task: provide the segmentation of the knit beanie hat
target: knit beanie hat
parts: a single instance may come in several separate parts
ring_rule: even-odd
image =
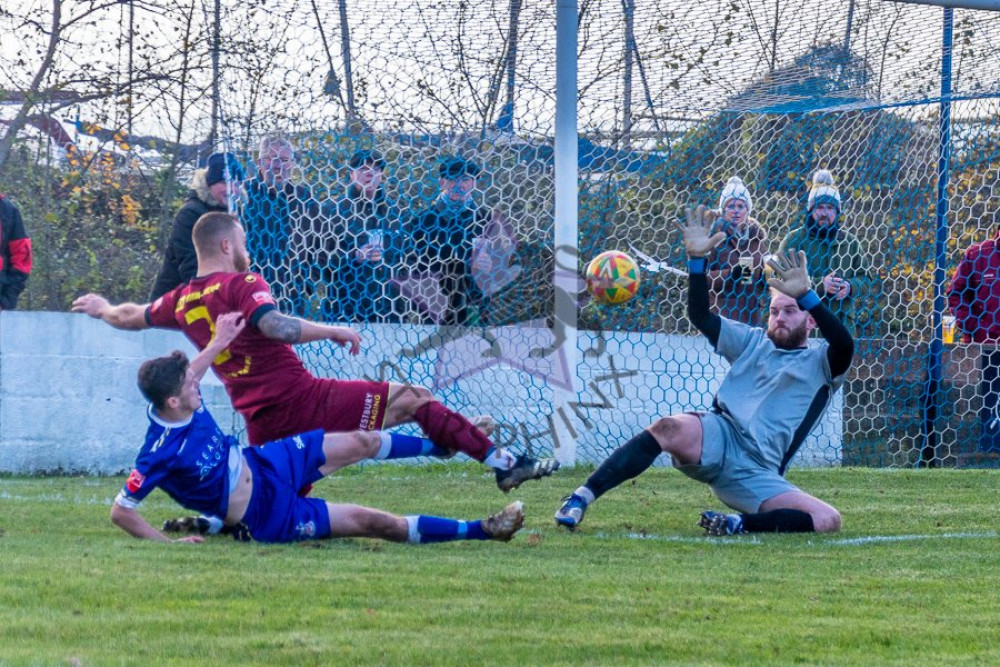
[[[378,149],[363,149],[355,152],[351,157],[348,164],[349,168],[356,169],[364,165],[367,165],[379,169],[385,169],[387,165],[384,155]]]
[[[206,164],[206,182],[209,187],[221,181],[243,181],[245,176],[243,169],[235,157],[232,153],[213,153],[208,158]]]
[[[807,211],[812,212],[820,203],[832,204],[839,212],[841,208],[841,197],[839,191],[835,185],[831,172],[828,170],[817,170],[813,176],[813,185],[808,196]]]
[[[459,157],[447,158],[440,164],[439,171],[439,177],[449,179],[456,179],[464,177],[477,177],[481,170],[478,164],[471,160]]]
[[[746,204],[749,214],[753,209],[752,199],[749,191],[739,177],[733,176],[727,182],[722,191],[719,201],[719,208],[720,212],[724,211],[726,204],[732,200],[741,200]]]

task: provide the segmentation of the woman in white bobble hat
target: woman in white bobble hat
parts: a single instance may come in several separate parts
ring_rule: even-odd
[[[713,225],[712,234],[721,231],[726,234],[726,239],[710,256],[708,266],[708,277],[714,306],[721,316],[754,326],[760,323],[766,284],[763,274],[764,260],[767,253],[767,236],[762,226],[751,216],[753,205],[751,194],[741,179],[733,175],[723,188],[719,201],[720,216]]]

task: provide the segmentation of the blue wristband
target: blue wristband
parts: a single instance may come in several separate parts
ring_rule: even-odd
[[[707,265],[707,259],[704,257],[688,257],[688,270],[690,274],[702,274],[706,273]]]
[[[814,290],[811,289],[804,294],[796,299],[797,302],[800,308],[807,311],[820,304],[821,302],[820,298]]]

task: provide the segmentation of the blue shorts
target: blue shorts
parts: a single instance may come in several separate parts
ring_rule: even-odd
[[[728,506],[740,512],[756,513],[765,501],[781,494],[801,491],[775,471],[761,465],[747,453],[748,447],[744,439],[728,420],[717,413],[698,413],[701,420],[703,431],[701,462],[693,465],[674,465],[681,472],[692,479],[708,484],[719,499]]]
[[[318,430],[272,442],[259,447],[244,448],[244,454],[253,476],[253,491],[243,520],[254,540],[262,542],[289,542],[327,538],[331,534],[329,514],[325,500],[299,497],[298,490],[324,477],[318,470],[326,461],[323,449],[323,431]]]

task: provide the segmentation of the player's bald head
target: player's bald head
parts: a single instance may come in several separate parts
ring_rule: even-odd
[[[220,253],[220,242],[224,240],[233,240],[239,228],[239,222],[235,216],[226,212],[211,212],[203,215],[196,221],[192,233],[192,238],[198,257],[211,257]]]

